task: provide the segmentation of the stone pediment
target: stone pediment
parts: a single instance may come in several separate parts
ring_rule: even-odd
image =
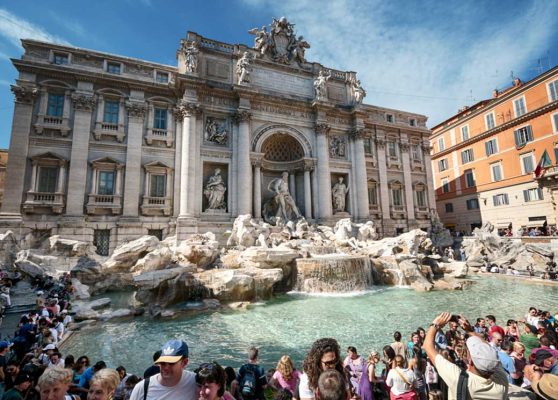
[[[171,169],[173,168],[164,163],[160,161],[153,161],[143,165],[144,168],[146,169],[161,168],[167,169]]]
[[[119,161],[107,156],[108,157],[104,157],[94,160],[93,160],[89,163],[93,165],[106,164],[110,164],[121,165],[123,164]]]
[[[39,160],[43,160],[47,159],[54,160],[62,161],[66,161],[68,160],[54,153],[50,152],[46,152],[33,156],[29,158],[34,161]]]

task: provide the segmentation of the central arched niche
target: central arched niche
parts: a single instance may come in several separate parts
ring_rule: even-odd
[[[276,132],[263,141],[260,151],[263,155],[261,173],[262,182],[261,189],[262,208],[266,202],[272,198],[272,194],[268,189],[269,183],[276,178],[281,178],[281,174],[285,171],[295,178],[289,178],[289,191],[300,211],[304,215],[304,184],[303,169],[305,154],[304,148],[298,140],[290,134],[282,132]]]

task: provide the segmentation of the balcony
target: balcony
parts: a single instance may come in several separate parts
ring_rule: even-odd
[[[419,207],[420,206],[415,206],[414,208],[415,214],[415,218],[418,219],[429,219],[430,217],[430,215],[429,208],[425,206]]]
[[[101,140],[102,136],[107,136],[116,138],[119,143],[124,141],[125,134],[124,129],[124,125],[106,122],[96,122],[95,127],[93,133],[96,140]]]
[[[109,213],[113,215],[121,214],[122,205],[121,204],[121,195],[109,195],[91,194],[88,196],[87,209],[87,214],[105,214]]]
[[[404,205],[390,205],[390,215],[392,219],[399,219],[406,218],[406,210]]]
[[[64,207],[64,194],[62,193],[36,192],[32,191],[27,192],[26,200],[23,204],[23,208],[24,212],[29,213],[44,213],[45,209],[49,209],[55,214],[62,214]]]
[[[422,159],[416,158],[412,158],[412,161],[411,166],[413,170],[423,170],[423,164]]]
[[[69,119],[62,116],[58,116],[38,115],[37,120],[34,126],[37,134],[42,134],[45,129],[57,131],[64,137],[68,136],[70,129]]]
[[[145,137],[146,142],[148,145],[152,145],[154,141],[160,141],[165,142],[167,147],[172,147],[174,140],[172,136],[172,132],[165,129],[148,128],[147,133]]]
[[[172,213],[172,205],[170,197],[157,197],[143,196],[143,201],[141,207],[141,213],[144,215],[148,215],[155,216],[159,215],[170,216]]]

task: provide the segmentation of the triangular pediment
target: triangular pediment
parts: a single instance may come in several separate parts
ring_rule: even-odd
[[[63,157],[61,156],[51,152],[46,152],[30,157],[31,160],[51,160],[68,161]]]

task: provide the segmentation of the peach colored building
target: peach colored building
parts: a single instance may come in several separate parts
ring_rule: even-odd
[[[500,92],[495,90],[491,99],[483,100],[451,117],[434,127],[430,140],[432,148],[432,166],[437,208],[440,218],[448,228],[467,232],[487,221],[503,230],[511,224],[514,234],[521,227],[528,228],[546,225],[555,227],[557,222],[556,200],[558,184],[558,65],[525,83],[516,78],[511,87]],[[545,151],[549,156],[541,176],[536,177],[534,172]]]

